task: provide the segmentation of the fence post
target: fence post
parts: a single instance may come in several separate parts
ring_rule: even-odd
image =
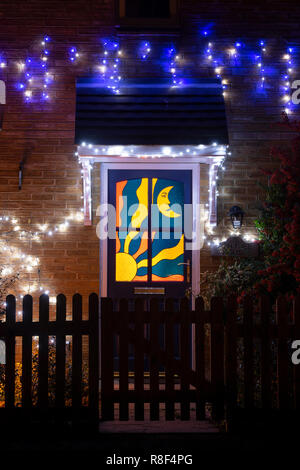
[[[166,361],[165,369],[166,391],[167,399],[165,404],[166,410],[166,420],[175,420],[175,412],[174,389],[174,372],[173,374],[172,369],[174,358],[174,303],[173,299],[167,299],[165,306],[165,339]]]
[[[187,371],[191,368],[189,358],[190,354],[189,347],[190,345],[189,336],[191,332],[190,329],[191,322],[190,321],[190,316],[189,299],[183,298],[180,303],[180,357],[182,366],[181,383],[181,420],[189,420],[190,416],[190,405],[189,386],[189,382],[186,376]]]
[[[58,418],[59,422],[63,421],[63,412],[65,405],[65,377],[66,355],[66,337],[64,332],[65,328],[66,316],[66,298],[63,294],[57,295],[56,310],[56,331],[57,329],[56,338],[56,388],[55,401],[56,411]]]
[[[195,304],[195,359],[197,382],[196,393],[197,397],[196,406],[196,418],[199,420],[205,420],[205,396],[203,388],[205,387],[205,321],[204,317],[205,313],[204,308],[204,302],[202,297],[197,297]]]
[[[113,399],[114,383],[114,366],[113,355],[114,351],[113,344],[113,307],[112,300],[108,298],[101,298],[101,319],[102,323],[101,328],[101,346],[102,350],[101,357],[101,370],[102,374],[101,381],[101,412],[102,420],[114,420],[114,403]]]
[[[22,341],[22,407],[29,410],[32,406],[32,339],[32,309],[33,303],[31,295],[25,295],[23,299],[23,332],[24,330]]]
[[[289,363],[288,348],[288,318],[287,303],[286,299],[282,295],[277,299],[276,308],[277,312],[278,334],[278,361],[277,365],[278,383],[278,403],[280,411],[286,411],[289,406],[289,394],[288,383],[289,379],[288,374]]]
[[[144,402],[143,398],[144,386],[144,301],[141,299],[136,299],[135,304],[135,336],[134,355],[135,353],[134,362],[134,372],[135,388],[135,392],[137,396],[135,403],[135,420],[144,420]]]
[[[82,387],[82,337],[80,329],[80,325],[82,320],[82,296],[79,294],[75,294],[73,297],[72,310],[73,327],[72,350],[72,402],[73,416],[76,421],[79,416],[81,405],[82,407],[82,395],[81,391]]]
[[[263,410],[267,411],[271,409],[272,402],[271,395],[271,366],[270,366],[272,359],[271,354],[270,331],[270,321],[271,305],[270,298],[265,295],[260,298],[261,326],[261,382],[262,406]]]
[[[120,328],[119,362],[120,404],[120,420],[128,421],[129,418],[128,411],[129,402],[128,404],[128,372],[129,352],[128,329],[129,328],[128,321],[129,323],[128,314],[128,303],[127,299],[120,299],[119,316],[118,321]]]
[[[225,342],[225,365],[226,387],[226,417],[229,425],[231,424],[237,404],[237,300],[235,296],[230,296],[227,300],[226,316],[225,333],[226,331]]]
[[[294,372],[294,387],[295,409],[300,412],[300,364],[293,366]],[[300,294],[298,294],[298,295],[294,301],[294,313],[295,329],[294,340],[300,340]]]
[[[150,304],[150,342],[151,346],[150,355],[150,388],[151,392],[150,413],[150,420],[159,420],[159,403],[158,399],[159,387],[159,362],[158,358],[159,346],[159,318],[158,303],[157,299],[151,299]]]
[[[251,298],[247,296],[244,301],[244,394],[245,410],[252,410],[254,405],[254,368],[253,345],[253,303]]]
[[[218,421],[224,419],[224,334],[223,311],[223,302],[221,298],[212,298],[211,305],[211,380],[213,400],[213,418]]]
[[[14,408],[15,404],[15,335],[16,313],[16,301],[14,295],[9,295],[6,299],[6,324],[7,328],[5,337],[6,351],[5,378],[5,408]]]
[[[99,302],[97,294],[94,293],[89,296],[89,368],[89,399],[88,403],[90,414],[90,419],[97,429],[99,420]]]
[[[38,377],[38,406],[44,413],[48,407],[48,351],[49,341],[48,334],[49,312],[49,297],[44,294],[40,296],[39,303],[39,323],[40,327],[39,344],[39,354]]]

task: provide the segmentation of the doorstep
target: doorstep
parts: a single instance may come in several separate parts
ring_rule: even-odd
[[[142,421],[135,421],[131,420],[127,421],[113,420],[115,421],[100,421],[99,428],[99,433],[152,433],[156,434],[163,433],[171,434],[182,433],[200,433],[211,434],[220,432],[219,428],[215,425],[206,420],[198,421],[182,421],[178,420],[170,421],[152,421],[148,420]]]

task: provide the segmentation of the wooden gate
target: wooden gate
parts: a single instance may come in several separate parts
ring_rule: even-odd
[[[278,299],[276,306],[272,306],[266,296],[254,303],[250,298],[246,299],[242,308],[237,306],[236,300],[232,297],[223,302],[220,298],[213,298],[210,311],[205,311],[202,298],[197,299],[195,311],[190,311],[188,299],[181,300],[179,310],[175,312],[175,303],[169,299],[161,310],[157,300],[151,300],[150,310],[144,311],[144,301],[136,300],[133,310],[128,307],[128,301],[121,299],[118,310],[114,310],[111,299],[102,299],[102,381],[101,396],[103,420],[129,420],[130,410],[134,410],[133,419],[142,420],[150,407],[150,420],[166,419],[171,421],[178,417],[182,420],[189,420],[191,409],[195,410],[195,419],[205,419],[205,406],[210,405],[214,420],[230,419],[236,410],[244,410],[252,412],[256,409],[267,412],[271,410],[286,411],[300,409],[300,367],[292,364],[291,340],[300,338],[300,298],[296,299],[292,305],[283,298]],[[179,333],[179,352],[175,353],[175,340],[174,329],[177,324]],[[145,366],[145,357],[149,362],[149,371]],[[115,360],[118,355],[118,368]]]
[[[180,404],[180,418],[187,421],[190,417],[190,404],[194,403],[197,419],[205,419],[205,403],[211,394],[215,394],[217,406],[221,408],[223,404],[223,384],[220,379],[223,373],[223,357],[222,344],[219,343],[223,312],[221,302],[215,303],[214,313],[215,319],[212,340],[214,344],[214,365],[210,383],[205,378],[206,359],[205,354],[205,314],[202,301],[198,301],[196,311],[191,312],[188,299],[181,300],[179,311],[175,312],[175,305],[172,300],[168,300],[163,311],[159,310],[158,300],[152,300],[148,311],[144,311],[144,302],[136,299],[134,311],[129,311],[127,300],[121,300],[118,312],[113,310],[113,305],[110,299],[102,299],[102,387],[101,393],[102,409],[102,419],[111,420],[115,418],[114,405],[119,403],[119,419],[129,420],[129,404],[134,404],[134,416],[136,420],[144,420],[145,404],[150,404],[150,420],[160,420],[160,404],[165,403],[165,416],[167,420],[175,420],[175,404]],[[176,340],[175,328],[178,324],[180,352],[175,353]],[[133,371],[130,375],[129,364],[129,353],[133,354]],[[117,352],[119,359],[119,370],[115,372],[114,359]],[[149,370],[145,370],[145,362],[149,362]],[[194,352],[192,346],[192,339],[195,346]],[[163,345],[159,340],[163,336]],[[130,345],[134,346],[130,352]]]

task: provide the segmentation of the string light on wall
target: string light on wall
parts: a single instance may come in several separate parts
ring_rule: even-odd
[[[187,155],[201,157],[209,156],[210,171],[209,198],[209,217],[211,226],[216,225],[216,200],[219,194],[217,186],[218,172],[219,167],[223,167],[224,161],[229,152],[229,146],[221,145],[214,141],[211,145],[180,146],[151,146],[151,150],[144,146],[114,146],[100,147],[86,142],[82,142],[75,155],[82,166],[83,192],[85,225],[91,225],[91,172],[92,168],[91,163],[102,159],[104,155],[113,156],[119,158],[133,157],[146,159],[147,158],[179,158]]]
[[[4,56],[0,54],[0,68],[5,68],[7,65],[7,63],[4,57],[2,57]]]
[[[74,46],[72,46],[69,50],[69,58],[70,62],[74,63],[79,59],[80,55],[76,47]]]
[[[110,145],[103,147],[82,141],[77,152],[75,154],[81,164],[81,156],[89,157],[92,161],[93,157],[107,155],[111,156],[124,157],[132,156],[139,157],[162,157],[166,156],[181,157],[187,154],[194,156],[208,155],[219,164],[221,165],[228,154],[228,146],[213,142],[209,145],[199,144],[201,145],[192,145],[188,146],[182,145],[167,146],[153,145],[151,147],[139,145]]]
[[[237,231],[230,231],[227,237],[222,237],[222,239],[218,237],[214,238],[211,235],[209,238],[209,235],[204,237],[203,238],[207,240],[206,242],[208,246],[209,246],[213,245],[218,246],[222,243],[226,242],[229,238],[234,236],[239,237],[241,236],[241,232]],[[249,232],[242,236],[242,238],[245,242],[250,243],[256,243],[259,241],[254,234],[253,234]]]
[[[210,65],[214,67],[214,71],[216,78],[220,79],[222,85],[223,91],[223,95],[225,98],[226,94],[227,82],[223,75],[224,71],[224,65],[221,59],[220,58],[216,58],[214,53],[213,44],[212,42],[209,42],[206,47],[204,53],[205,59]]]
[[[229,65],[232,67],[236,67],[240,65],[240,58],[241,48],[244,46],[242,42],[238,41],[236,41],[234,45],[227,50],[227,51],[229,58]]]
[[[283,56],[283,60],[286,65],[286,69],[282,78],[281,91],[282,89],[282,99],[284,103],[285,108],[284,110],[286,114],[290,114],[292,111],[292,107],[291,92],[292,94],[291,85],[291,76],[294,70],[293,55],[294,50],[292,47],[288,47],[286,52]]]
[[[211,32],[209,28],[207,27],[205,27],[201,32],[201,33],[204,37],[208,37]]]
[[[103,56],[100,60],[100,65],[99,69],[103,80],[106,84],[107,88],[111,90],[113,93],[118,94],[120,93],[120,83],[122,79],[119,70],[120,60],[120,56],[122,56],[122,50],[121,50],[118,42],[114,41],[105,40],[103,43],[104,51]]]
[[[183,84],[182,80],[178,80],[177,76],[178,70],[177,71],[178,66],[179,56],[176,51],[175,47],[170,47],[167,51],[167,55],[169,63],[168,65],[168,69],[171,75],[172,85],[170,86],[175,87],[179,86]]]
[[[27,293],[32,293],[38,289],[44,293],[49,293],[49,289],[45,287],[41,287],[40,276],[40,261],[38,257],[28,254],[23,250],[11,244],[11,240],[27,243],[31,246],[31,242],[40,242],[47,236],[52,237],[55,232],[60,233],[66,232],[70,225],[70,221],[78,222],[82,222],[84,213],[76,211],[69,214],[62,223],[52,226],[47,223],[41,224],[37,224],[37,230],[33,230],[23,229],[20,222],[17,218],[6,215],[0,216],[0,231],[1,235],[0,242],[0,255],[5,257],[3,261],[1,274],[7,276],[19,275],[20,283],[19,289]],[[38,268],[38,280],[34,280],[32,277],[36,271]],[[30,273],[30,278],[27,282],[27,277]]]
[[[209,61],[211,61],[213,58],[213,44],[210,42],[209,42],[205,50],[205,54],[204,54],[206,59]]]
[[[48,88],[54,77],[49,74],[48,67],[50,37],[46,35],[41,43],[43,48],[39,61],[29,58],[25,61],[17,62],[18,69],[23,75],[23,80],[18,83],[17,87],[23,94],[26,101],[30,102],[50,99]],[[123,55],[119,42],[113,39],[103,39],[103,56],[97,66],[97,71],[101,73],[101,77],[107,84],[107,88],[116,94],[120,93],[120,82],[122,78],[120,74],[120,59]],[[222,46],[217,57],[214,51],[213,43],[209,42],[205,49],[204,60],[213,67],[216,77],[222,79],[223,93],[224,97],[228,96],[226,90],[229,81],[223,76],[227,67],[238,67],[240,63],[240,50],[246,45],[237,40],[232,46]],[[286,113],[291,112],[292,106],[289,97],[291,75],[294,71],[293,56],[293,48],[289,47],[284,55],[284,60],[287,66],[280,85],[282,92],[281,99],[284,103]],[[172,86],[176,87],[185,83],[178,79],[178,69],[180,64],[181,56],[176,53],[175,47],[171,46],[167,50],[167,55],[161,58],[172,78]],[[254,61],[259,77],[257,89],[261,92],[265,90],[266,74],[264,63],[264,57],[267,52],[265,41],[259,40],[259,52],[254,55]],[[141,60],[147,60],[151,54],[152,48],[149,41],[143,41],[138,49],[138,55]],[[77,47],[71,46],[68,52],[68,62],[75,63],[80,56]],[[0,55],[0,68],[6,66],[6,62]],[[201,33],[204,37],[208,36],[210,30],[204,29]],[[249,58],[253,56],[253,52],[249,51]]]
[[[255,56],[256,65],[258,72],[260,79],[259,77],[258,88],[260,89],[264,89],[265,87],[265,80],[266,82],[264,63],[264,56],[266,52],[265,40],[260,40],[259,44],[260,48],[260,53]]]
[[[149,42],[147,41],[145,42],[143,42],[140,48],[140,50],[139,54],[141,58],[141,59],[145,60],[148,59],[151,53],[151,47]]]
[[[238,56],[238,51],[236,47],[231,47],[233,48],[228,49],[228,52],[230,59],[236,60]]]
[[[48,92],[48,87],[52,80],[52,79],[48,71],[48,61],[50,53],[49,48],[50,37],[45,35],[41,43],[42,49],[40,59],[35,59],[28,57],[25,62],[20,62],[17,65],[19,70],[23,75],[23,80],[17,84],[17,88],[22,91],[26,102],[41,100],[46,101],[50,98]]]

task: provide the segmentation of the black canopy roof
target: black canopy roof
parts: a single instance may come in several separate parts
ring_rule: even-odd
[[[121,82],[119,94],[115,94],[97,78],[86,77],[78,79],[77,84],[75,143],[79,144],[84,141],[99,145],[189,145],[210,144],[214,141],[225,146],[228,142],[227,129],[222,85],[217,78],[193,79],[186,79],[180,87],[172,87],[169,79],[130,79]]]

